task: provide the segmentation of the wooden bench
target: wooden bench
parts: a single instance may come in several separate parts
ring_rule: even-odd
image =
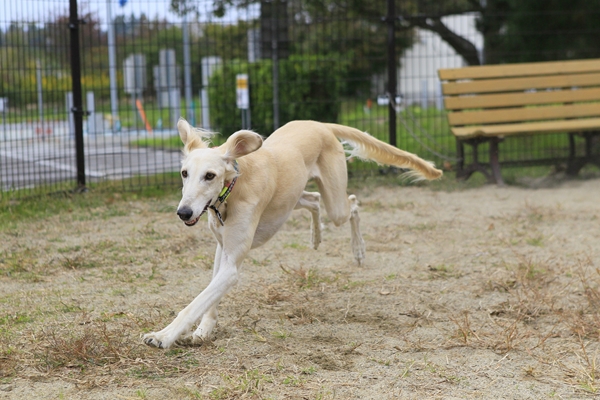
[[[482,172],[492,183],[503,184],[499,159],[499,144],[503,139],[511,136],[556,133],[565,133],[569,135],[569,153],[566,171],[568,175],[576,175],[585,164],[590,163],[600,166],[600,158],[592,153],[593,138],[600,130],[600,59],[479,66],[439,70],[450,129],[457,139],[457,179],[467,179],[476,171]],[[489,141],[489,165],[479,162],[477,145]],[[577,157],[575,137],[583,137],[585,141],[585,154]],[[464,144],[470,145],[473,151],[471,165],[465,166]]]

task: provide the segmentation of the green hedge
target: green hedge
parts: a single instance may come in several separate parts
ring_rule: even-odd
[[[306,57],[292,56],[288,59],[279,61],[279,104],[280,126],[292,120],[311,119],[326,122],[336,122],[340,111],[343,83],[348,64],[342,66],[339,60],[344,58],[333,56],[329,58],[312,56]],[[236,74],[246,73],[249,77],[251,129],[267,137],[273,130],[273,73],[271,60],[264,60],[251,64],[246,62],[228,63],[212,75],[208,88],[212,126],[226,137],[241,128],[241,111],[236,106]]]

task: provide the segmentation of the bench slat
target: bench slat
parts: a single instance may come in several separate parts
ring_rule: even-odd
[[[558,103],[567,103],[587,101],[592,101],[600,99],[600,88],[585,88],[587,89],[568,90],[546,91],[523,93],[494,94],[490,95],[445,97],[444,104],[447,110],[473,109],[480,108],[495,108],[515,106],[540,105]]]
[[[479,126],[459,127],[451,128],[454,135],[462,139],[477,137],[492,137],[533,134],[571,132],[594,131],[600,131],[600,118],[585,119],[558,121],[551,121],[527,123]]]
[[[527,108],[520,107],[516,108],[507,108],[495,110],[489,110],[458,112],[452,112],[448,113],[448,118],[450,126],[480,124],[490,124],[531,121],[550,120],[600,116],[600,103],[587,103],[585,104],[577,104],[554,106],[531,107]]]
[[[600,71],[600,59],[593,59],[591,60],[584,60],[526,63],[485,66],[477,66],[449,69],[439,69],[439,76],[441,80],[477,79],[496,78],[503,78],[525,76],[553,75],[559,73],[563,74],[586,73]]]
[[[442,84],[442,90],[445,95],[452,95],[478,93],[496,93],[537,89],[596,86],[600,85],[600,73],[595,73],[591,74],[567,75],[558,75],[538,77],[499,79],[484,80],[464,82],[451,82]]]

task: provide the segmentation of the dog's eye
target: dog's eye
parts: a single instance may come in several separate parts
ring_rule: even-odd
[[[188,176],[188,174],[187,170],[183,170],[182,169],[181,174],[183,178],[187,178]]]
[[[215,178],[215,174],[210,172],[205,175],[205,179],[209,181]]]

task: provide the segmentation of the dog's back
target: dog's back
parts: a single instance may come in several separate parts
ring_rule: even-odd
[[[294,192],[298,199],[304,190],[306,183],[310,178],[314,178],[318,186],[329,218],[338,226],[348,220],[349,210],[346,191],[347,179],[346,159],[343,147],[330,128],[326,124],[314,121],[292,121],[277,130],[264,142],[263,146],[258,152],[268,152],[276,158],[278,180],[279,184],[294,185]]]
[[[343,159],[345,159],[343,148],[341,144],[331,130],[326,124],[314,121],[306,120],[308,121],[293,121],[288,123],[275,131],[270,137],[265,140],[262,149],[273,152],[288,162],[295,161],[295,157],[301,158],[306,166],[311,166],[315,164],[323,152],[336,154]],[[294,156],[294,161],[289,158]]]

